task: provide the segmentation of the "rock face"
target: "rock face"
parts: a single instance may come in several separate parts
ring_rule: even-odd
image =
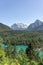
[[[43,30],[43,22],[39,20],[36,20],[35,22],[29,25],[27,29],[30,31],[34,31]]]
[[[14,30],[23,30],[27,29],[27,25],[22,23],[18,23],[16,24],[17,23],[14,24],[10,27]]]

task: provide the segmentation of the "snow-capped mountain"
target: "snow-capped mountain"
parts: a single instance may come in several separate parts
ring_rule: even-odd
[[[14,30],[23,30],[27,29],[28,26],[26,24],[20,23],[16,23],[14,24],[10,27]]]

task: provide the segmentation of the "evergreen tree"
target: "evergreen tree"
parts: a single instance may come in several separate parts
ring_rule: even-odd
[[[30,60],[30,61],[33,60],[38,60],[37,51],[36,53],[37,46],[35,44],[34,40],[32,39],[29,44],[27,50],[26,48],[26,53]]]

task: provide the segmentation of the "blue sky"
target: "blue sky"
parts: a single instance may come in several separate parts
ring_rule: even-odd
[[[37,19],[41,20],[42,22],[43,20],[43,0],[0,0],[0,23],[3,23],[10,26],[11,25],[14,23],[24,23],[30,25],[28,24],[32,23]]]

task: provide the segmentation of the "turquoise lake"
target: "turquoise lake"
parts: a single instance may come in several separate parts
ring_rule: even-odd
[[[16,47],[19,52],[22,48],[24,51],[25,51],[28,46],[22,45],[18,45],[16,46],[12,46],[12,48]],[[2,47],[7,48],[7,45],[5,45],[1,43],[0,42],[0,46],[4,46]]]
[[[43,51],[39,51],[38,54],[39,57],[43,57]]]
[[[25,51],[28,46],[22,45],[18,45],[16,46],[12,46],[12,48],[16,47],[18,51],[18,52],[22,49]],[[40,57],[42,56],[43,58],[43,51],[39,51],[38,54],[39,58]],[[7,45],[5,45],[1,43],[0,42],[0,46],[4,46],[2,47],[7,48]]]

